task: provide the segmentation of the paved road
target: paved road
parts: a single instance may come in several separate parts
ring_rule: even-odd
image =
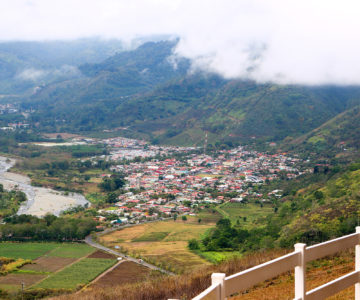
[[[119,252],[106,247],[94,241],[92,237],[90,235],[85,238],[85,242],[89,245],[96,248],[107,252],[123,258],[125,259],[147,267],[153,270],[156,270],[169,275],[177,275],[173,273],[163,269],[156,266],[140,260],[129,256]],[[104,232],[101,233],[104,234]],[[108,232],[110,231],[109,229]]]

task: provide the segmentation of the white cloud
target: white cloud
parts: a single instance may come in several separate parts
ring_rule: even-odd
[[[28,80],[35,81],[40,79],[44,77],[48,74],[48,71],[37,69],[31,68],[23,70],[21,73],[20,72],[17,76],[17,78],[24,80]]]
[[[248,77],[260,81],[274,81],[284,83],[317,84],[360,84],[360,37],[357,32],[360,27],[360,2],[353,0],[295,0],[206,0],[80,0],[0,0],[0,39],[23,39],[27,40],[42,39],[70,39],[88,36],[114,37],[129,40],[139,35],[162,34],[177,34],[181,39],[175,53],[192,59],[194,67],[218,72],[228,78],[239,77]]]
[[[69,65],[62,65],[62,66],[56,69],[42,69],[28,68],[23,70],[18,74],[17,74],[15,78],[17,79],[26,80],[36,81],[41,80],[47,78],[71,78],[76,77],[81,75],[81,73],[78,69],[77,67]]]

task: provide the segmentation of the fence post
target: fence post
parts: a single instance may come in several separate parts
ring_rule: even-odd
[[[305,254],[306,248],[306,244],[302,243],[298,243],[294,245],[295,251],[296,251],[300,252],[300,256],[299,265],[295,267],[295,299],[298,300],[298,299],[305,300],[306,294],[306,283],[305,279],[306,267]]]
[[[220,296],[219,294],[217,300],[224,300],[225,298],[225,284],[224,286],[226,274],[222,273],[213,273],[211,277],[212,285],[214,285],[220,283]]]
[[[355,271],[360,271],[360,236],[358,239],[358,243],[355,247]],[[359,282],[355,284],[355,300],[360,300],[360,282]],[[360,234],[360,226],[357,226],[356,229],[356,233]]]

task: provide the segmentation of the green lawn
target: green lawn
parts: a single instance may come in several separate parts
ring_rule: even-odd
[[[14,258],[35,259],[56,248],[61,244],[55,243],[34,243],[30,242],[22,243],[16,243],[4,242],[0,244],[0,256]]]
[[[95,251],[95,249],[85,244],[60,244],[60,246],[54,249],[47,254],[47,256],[61,257],[68,258],[80,258],[89,254]]]
[[[161,241],[171,233],[169,232],[148,232],[150,233],[145,233],[145,234],[139,237],[132,240],[134,242],[150,242]]]
[[[107,269],[116,263],[116,260],[111,259],[89,258],[85,258],[49,277],[33,287],[34,288],[64,288],[75,289],[79,285],[87,284],[88,283],[102,273]]]
[[[55,243],[38,243],[32,242],[18,243],[4,242],[0,244],[0,256],[12,258],[35,259],[39,257],[44,255],[57,257],[74,258],[79,258],[91,253],[95,250],[91,247],[85,244]]]

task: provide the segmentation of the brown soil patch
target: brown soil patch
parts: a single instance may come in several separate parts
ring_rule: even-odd
[[[98,258],[110,259],[114,259],[118,258],[114,255],[98,250],[99,251],[94,252],[87,256],[87,258]]]
[[[77,260],[76,258],[71,258],[51,257],[41,257],[38,259],[34,260],[34,264],[29,264],[22,267],[22,269],[26,270],[30,270],[48,272],[55,272],[61,269]]]
[[[8,274],[8,275],[1,277],[0,278],[0,284],[19,285],[23,284],[24,283],[26,287],[27,287],[47,277],[47,275],[27,274]]]
[[[103,287],[116,286],[120,284],[133,283],[138,282],[143,280],[150,274],[151,270],[144,266],[129,261],[125,261],[117,267],[102,277],[90,287]]]

